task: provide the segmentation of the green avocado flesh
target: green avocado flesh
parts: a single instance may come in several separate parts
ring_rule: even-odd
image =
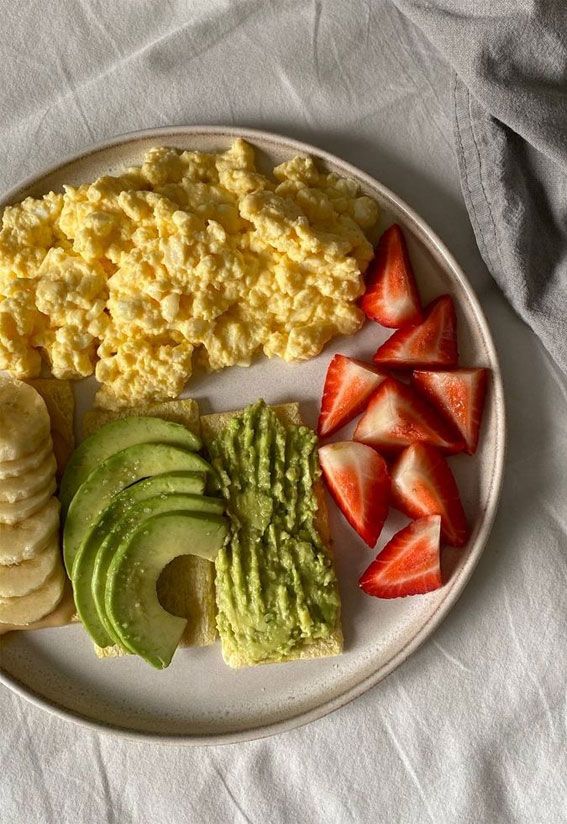
[[[146,477],[173,471],[206,472],[210,471],[210,466],[204,459],[194,453],[173,445],[150,443],[144,443],[127,447],[109,457],[88,475],[75,494],[68,511],[63,533],[63,546],[65,566],[71,578],[75,556],[95,525],[100,515],[114,496],[130,485]]]
[[[224,502],[217,498],[206,497],[202,495],[172,494],[162,495],[141,501],[131,506],[109,530],[100,544],[94,564],[91,580],[91,591],[98,617],[110,640],[100,646],[116,643],[118,639],[106,611],[106,594],[109,568],[119,548],[139,525],[154,515],[176,511],[185,511],[216,515],[222,515],[224,511]],[[190,554],[200,554],[195,548]]]
[[[226,539],[226,523],[223,516],[177,511],[153,516],[142,523],[122,542],[109,567],[106,594],[106,612],[122,644],[160,670],[168,666],[178,645],[186,625],[186,620],[168,613],[160,604],[157,596],[156,585],[160,574],[166,565],[181,554],[195,554],[213,561]]]
[[[308,427],[282,424],[272,409],[260,401],[232,419],[208,446],[215,477],[226,504],[229,521],[229,539],[216,558],[217,623],[226,659],[237,658],[243,665],[284,658],[295,648],[311,641],[328,637],[336,630],[340,615],[340,603],[336,576],[316,527],[317,503],[312,486],[320,475],[316,436]]]
[[[202,495],[205,485],[205,473],[178,472],[159,475],[140,481],[118,494],[101,514],[93,529],[79,549],[73,563],[73,592],[78,614],[85,627],[97,645],[103,647],[116,643],[109,633],[99,615],[94,596],[95,577],[94,579],[95,564],[100,546],[112,528],[123,520],[128,520],[127,513],[139,503],[158,496],[169,496],[173,494]]]
[[[183,425],[153,417],[136,417],[132,416],[110,422],[84,440],[74,452],[67,466],[61,482],[59,497],[61,502],[63,513],[66,513],[76,492],[91,472],[111,455],[130,446],[145,443],[157,443],[174,445],[190,451],[198,451],[201,447],[201,440]]]

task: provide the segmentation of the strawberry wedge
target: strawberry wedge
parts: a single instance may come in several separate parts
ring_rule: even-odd
[[[325,445],[319,449],[319,460],[328,489],[347,520],[369,547],[374,547],[377,541],[388,513],[390,494],[390,479],[385,461],[376,451],[367,446],[349,441]]]
[[[427,593],[442,587],[440,563],[440,536],[441,518],[437,514],[414,521],[397,533],[393,537],[359,579],[359,585],[364,592],[375,597],[389,599]]]
[[[452,367],[457,365],[458,359],[455,310],[452,298],[447,294],[436,299],[427,307],[425,318],[421,323],[398,330],[378,349],[373,358],[374,362],[379,365],[400,368]]]
[[[357,424],[353,437],[355,441],[367,444],[387,453],[402,449],[414,443],[421,442],[436,446],[444,452],[450,454],[463,451],[465,444],[456,431],[410,387],[392,378],[386,378],[371,397],[366,411]]]
[[[443,540],[451,546],[460,547],[467,543],[470,532],[455,479],[447,462],[436,449],[428,445],[418,443],[409,447],[401,454],[391,470],[392,484],[392,505],[413,519],[436,514],[441,516],[441,532]]]
[[[461,435],[466,445],[466,451],[470,454],[475,453],[478,443],[479,433],[486,393],[488,370],[483,368],[473,368],[450,371],[413,371],[412,383],[421,394],[447,418]]]
[[[318,434],[322,437],[330,435],[349,422],[363,410],[371,394],[384,379],[385,375],[372,365],[337,353],[330,362],[325,379],[321,408],[318,424]]]
[[[368,268],[366,275],[367,289],[360,302],[360,306],[367,316],[386,327],[396,328],[419,323],[422,319],[422,311],[418,291],[405,240],[399,225],[395,224],[384,232],[379,241],[374,258]]]

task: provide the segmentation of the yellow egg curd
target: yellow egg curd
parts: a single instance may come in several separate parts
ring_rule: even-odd
[[[79,378],[94,373],[100,384],[97,405],[112,408],[176,397],[182,391],[195,363],[212,371],[235,365],[246,366],[259,354],[295,362],[316,356],[331,337],[356,333],[364,318],[355,301],[363,292],[363,274],[374,252],[370,238],[378,218],[377,203],[360,192],[357,182],[319,170],[309,157],[297,157],[274,168],[270,177],[257,171],[253,147],[238,139],[227,152],[215,154],[155,147],[146,154],[142,165],[113,178],[109,176],[36,199],[29,198],[4,210],[0,235],[0,368],[19,378],[37,377],[45,360],[56,378]]]

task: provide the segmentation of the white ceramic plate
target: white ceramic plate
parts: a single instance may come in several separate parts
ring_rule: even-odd
[[[80,626],[7,635],[0,648],[0,679],[4,685],[38,705],[61,716],[92,727],[147,739],[174,740],[194,744],[231,742],[262,737],[312,721],[340,707],[379,682],[411,654],[439,625],[459,596],[478,561],[493,522],[500,489],[505,443],[505,416],[499,364],[482,310],[463,272],[428,225],[394,194],[365,173],[314,147],[279,136],[256,131],[210,127],[177,127],[132,134],[110,141],[44,172],[8,193],[0,206],[53,189],[58,191],[64,183],[77,184],[139,162],[145,150],[157,144],[211,151],[223,150],[239,135],[258,148],[261,165],[274,165],[298,153],[309,153],[330,170],[354,178],[381,205],[383,226],[396,220],[404,228],[424,303],[436,295],[451,292],[457,305],[461,364],[489,366],[492,375],[478,453],[474,458],[459,456],[451,459],[473,529],[470,541],[464,550],[444,550],[450,580],[440,591],[424,596],[382,602],[364,595],[357,587],[358,577],[374,557],[330,504],[343,609],[346,649],[341,657],[233,671],[223,664],[219,644],[202,650],[179,650],[167,671],[156,671],[134,656],[100,662],[95,658],[90,641]],[[326,366],[334,352],[368,358],[390,332],[369,321],[357,336],[333,341],[317,359],[296,366],[262,359],[248,369],[232,368],[191,383],[189,393],[199,401],[203,413],[238,408],[262,396],[269,404],[299,399],[306,422],[315,425]],[[75,385],[79,415],[93,403],[94,379]],[[407,520],[392,512],[381,537],[380,548]]]

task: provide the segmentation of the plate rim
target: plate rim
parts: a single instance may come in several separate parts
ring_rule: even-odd
[[[381,667],[334,698],[322,702],[315,707],[278,721],[231,732],[206,734],[168,733],[136,730],[84,716],[42,696],[0,668],[0,684],[33,705],[58,717],[94,731],[138,742],[196,746],[215,746],[262,739],[307,725],[345,706],[378,684],[413,654],[439,627],[462,594],[485,549],[496,516],[502,485],[507,443],[505,402],[500,362],[490,329],[480,303],[465,273],[445,244],[424,219],[399,196],[371,175],[336,155],[314,145],[276,133],[253,128],[217,125],[176,125],[129,131],[95,143],[82,150],[45,167],[16,184],[0,197],[0,208],[10,205],[22,192],[51,174],[106,149],[150,138],[159,138],[169,135],[240,137],[252,143],[256,140],[273,143],[299,153],[313,156],[341,168],[348,174],[377,190],[403,213],[413,232],[437,251],[465,293],[473,309],[491,362],[494,410],[496,431],[494,470],[482,523],[468,557],[454,579],[446,596],[416,634]]]

